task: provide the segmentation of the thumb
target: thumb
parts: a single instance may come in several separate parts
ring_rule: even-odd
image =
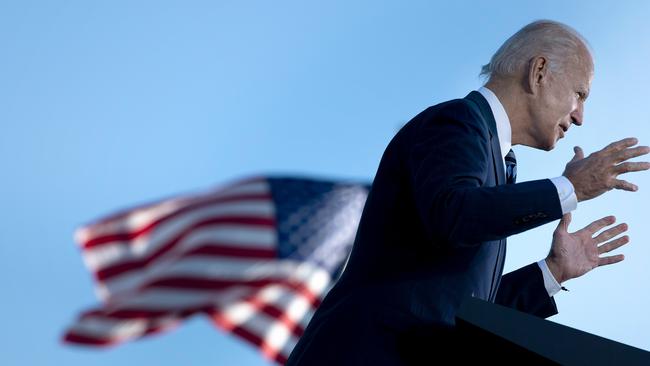
[[[560,229],[565,232],[568,232],[569,226],[571,222],[571,214],[570,212],[568,213],[563,215],[558,225],[558,229]]]
[[[572,162],[584,159],[584,153],[582,149],[578,146],[575,146],[574,149],[574,156],[571,160],[570,162]]]

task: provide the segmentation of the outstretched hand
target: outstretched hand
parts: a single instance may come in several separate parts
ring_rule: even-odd
[[[627,181],[618,178],[619,175],[624,173],[642,171],[650,169],[650,162],[631,162],[627,160],[650,153],[650,147],[646,146],[632,147],[638,143],[637,138],[627,138],[612,143],[601,150],[593,153],[585,158],[582,149],[576,146],[574,150],[575,155],[566,166],[563,175],[568,178],[574,187],[576,195],[578,201],[585,201],[596,197],[610,190],[615,189],[630,191],[636,191],[639,187]]]
[[[602,254],[608,253],[624,245],[630,241],[628,235],[609,241],[609,240],[626,231],[629,227],[624,223],[611,227],[594,237],[595,233],[615,223],[615,216],[609,216],[595,221],[584,228],[573,233],[567,232],[571,221],[571,214],[567,213],[562,218],[553,235],[553,243],[549,254],[545,261],[556,280],[560,283],[583,275],[596,267],[621,262],[625,257],[621,254],[601,257]]]

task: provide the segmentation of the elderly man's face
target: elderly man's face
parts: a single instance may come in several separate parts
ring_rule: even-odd
[[[532,118],[533,137],[535,141],[535,147],[546,150],[552,150],[559,139],[563,138],[572,124],[581,125],[583,120],[584,103],[589,93],[593,72],[593,63],[588,52],[584,50],[579,60],[574,60],[567,63],[564,68],[564,72],[558,73],[549,73],[548,79],[540,91],[539,98],[533,109]]]

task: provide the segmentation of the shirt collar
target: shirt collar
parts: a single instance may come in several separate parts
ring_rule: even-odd
[[[484,86],[478,89],[478,91],[487,101],[494,116],[499,143],[501,150],[502,158],[505,159],[505,157],[511,148],[512,144],[512,135],[510,122],[506,111],[496,95],[491,90]]]

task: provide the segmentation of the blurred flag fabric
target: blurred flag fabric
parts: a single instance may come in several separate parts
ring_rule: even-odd
[[[103,304],[84,312],[62,337],[66,343],[100,346],[112,345],[170,329],[189,316],[203,314],[219,327],[253,344],[269,359],[284,363],[320,302],[342,270],[352,246],[369,187],[365,184],[287,177],[261,177],[244,180],[206,192],[179,196],[148,204],[104,218],[79,229],[75,235],[86,265],[96,279],[96,292]]]

